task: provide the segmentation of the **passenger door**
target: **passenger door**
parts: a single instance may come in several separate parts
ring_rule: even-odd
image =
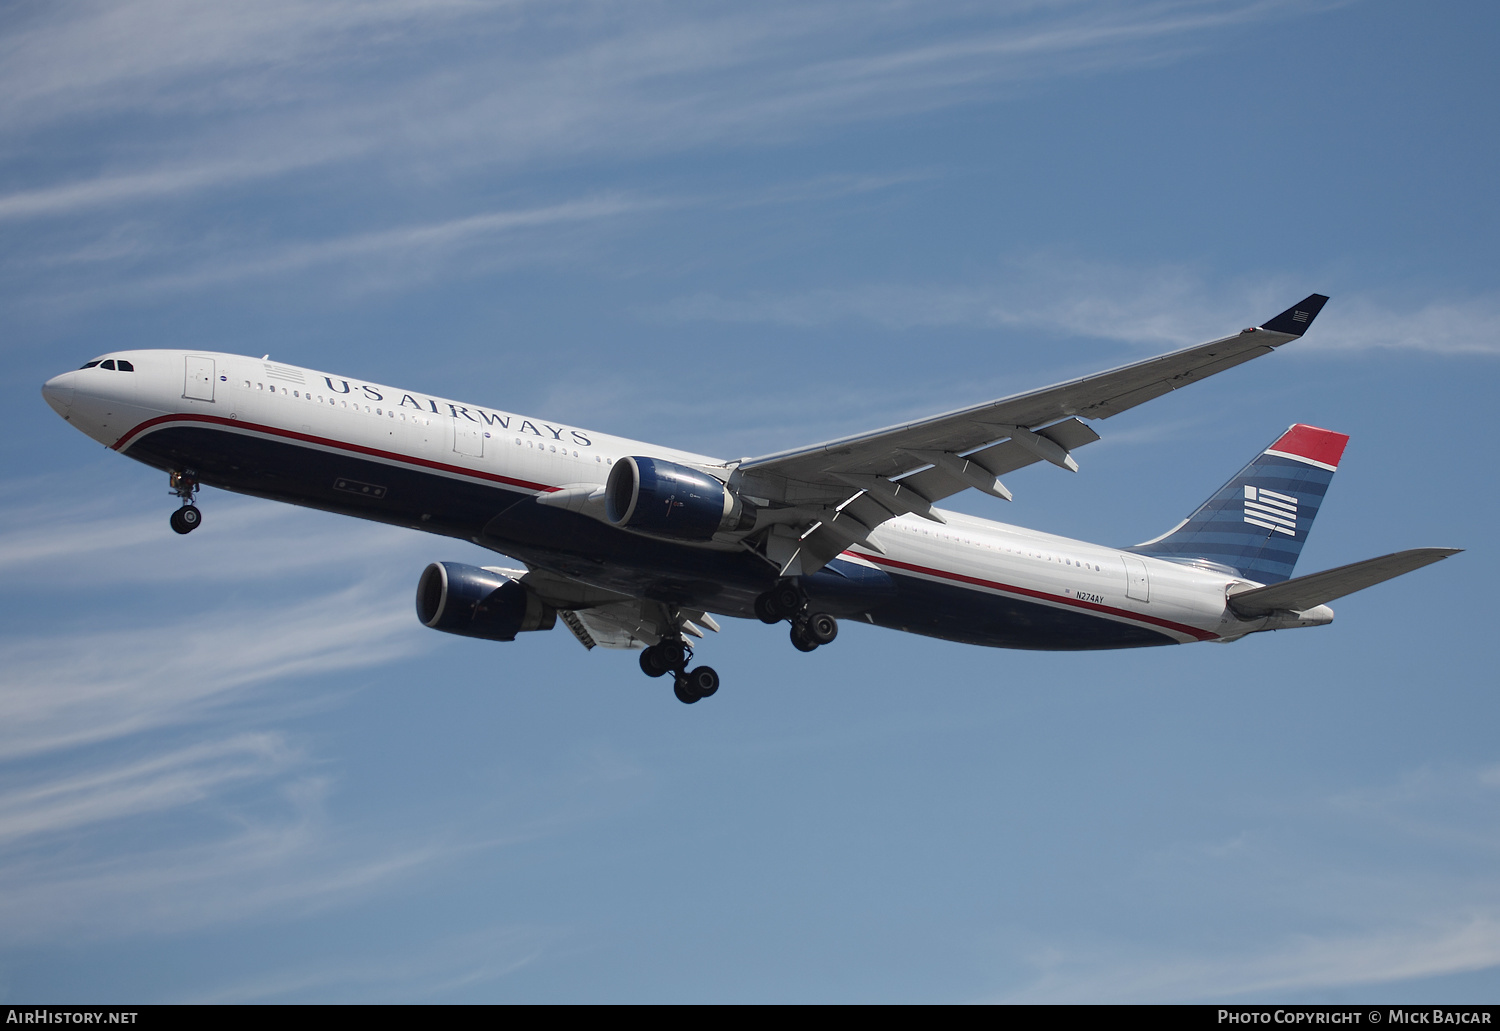
[[[185,381],[183,394],[184,398],[214,402],[215,360],[210,358],[190,355],[185,357]]]
[[[1127,597],[1142,602],[1149,602],[1149,580],[1147,567],[1143,559],[1133,556],[1122,556],[1126,571],[1126,577]]]
[[[453,418],[453,450],[458,454],[475,457],[483,457],[484,433],[479,425],[462,418]]]

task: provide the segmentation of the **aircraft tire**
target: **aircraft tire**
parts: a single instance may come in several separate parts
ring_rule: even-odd
[[[790,638],[794,647],[803,652],[811,652],[819,646],[816,642],[811,640],[805,635],[801,626],[794,624],[790,633]]]
[[[201,521],[201,512],[194,505],[187,505],[173,512],[169,520],[172,529],[179,534],[186,534],[197,528]]]
[[[684,643],[680,640],[664,639],[655,646],[658,657],[656,661],[662,666],[664,670],[682,671],[686,666],[690,656]]]
[[[716,693],[720,685],[720,678],[715,670],[707,666],[701,666],[689,671],[686,675],[690,689],[701,698],[707,698]]]
[[[657,678],[669,672],[669,668],[658,663],[659,654],[653,646],[642,651],[639,658],[640,668],[648,677]]]
[[[685,704],[693,704],[700,700],[700,695],[694,691],[688,675],[680,672],[674,679],[674,693],[678,700]]]
[[[804,627],[804,636],[810,641],[820,646],[831,643],[838,635],[838,625],[835,618],[825,613],[815,613],[807,620]]]
[[[783,617],[777,613],[772,604],[769,593],[757,596],[754,603],[755,614],[764,624],[773,625],[781,621]]]
[[[767,607],[768,612],[773,612],[783,619],[795,617],[805,605],[805,597],[796,583],[784,582],[774,586],[767,596],[769,600]]]

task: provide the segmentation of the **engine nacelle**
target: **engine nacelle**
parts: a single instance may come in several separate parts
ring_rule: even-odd
[[[557,611],[545,603],[527,586],[503,574],[472,566],[448,562],[433,562],[424,571],[417,587],[416,606],[418,617],[426,626],[446,632],[489,640],[512,641],[519,632],[553,629]]]
[[[685,541],[708,541],[718,532],[747,529],[755,524],[754,506],[746,504],[715,477],[690,467],[647,457],[626,457],[617,461],[611,471],[606,488],[605,519],[615,526],[654,536]]]

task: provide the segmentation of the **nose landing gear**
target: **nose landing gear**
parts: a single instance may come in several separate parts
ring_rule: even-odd
[[[810,604],[806,595],[795,581],[783,580],[755,600],[754,606],[757,617],[767,624],[774,624],[786,619],[791,625],[790,638],[794,647],[803,652],[809,652],[834,640],[838,632],[837,622],[830,614],[809,612]]]
[[[182,503],[181,507],[171,515],[169,522],[172,529],[179,534],[188,534],[202,523],[202,515],[199,509],[192,503],[194,495],[198,490],[200,485],[191,475],[191,471],[183,472],[172,471],[168,476],[172,494],[180,499]]]
[[[686,669],[692,657],[691,648],[681,638],[664,638],[657,643],[643,650],[639,660],[642,671],[653,678],[672,673],[674,678],[673,689],[678,700],[686,704],[692,704],[717,692],[720,682],[717,672],[706,665],[690,670]]]

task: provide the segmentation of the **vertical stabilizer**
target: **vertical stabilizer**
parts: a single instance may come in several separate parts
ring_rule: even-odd
[[[1280,583],[1290,576],[1347,443],[1349,436],[1299,423],[1291,427],[1176,528],[1160,538],[1126,549],[1141,554],[1177,560],[1203,559],[1234,569],[1243,577],[1265,584]]]

